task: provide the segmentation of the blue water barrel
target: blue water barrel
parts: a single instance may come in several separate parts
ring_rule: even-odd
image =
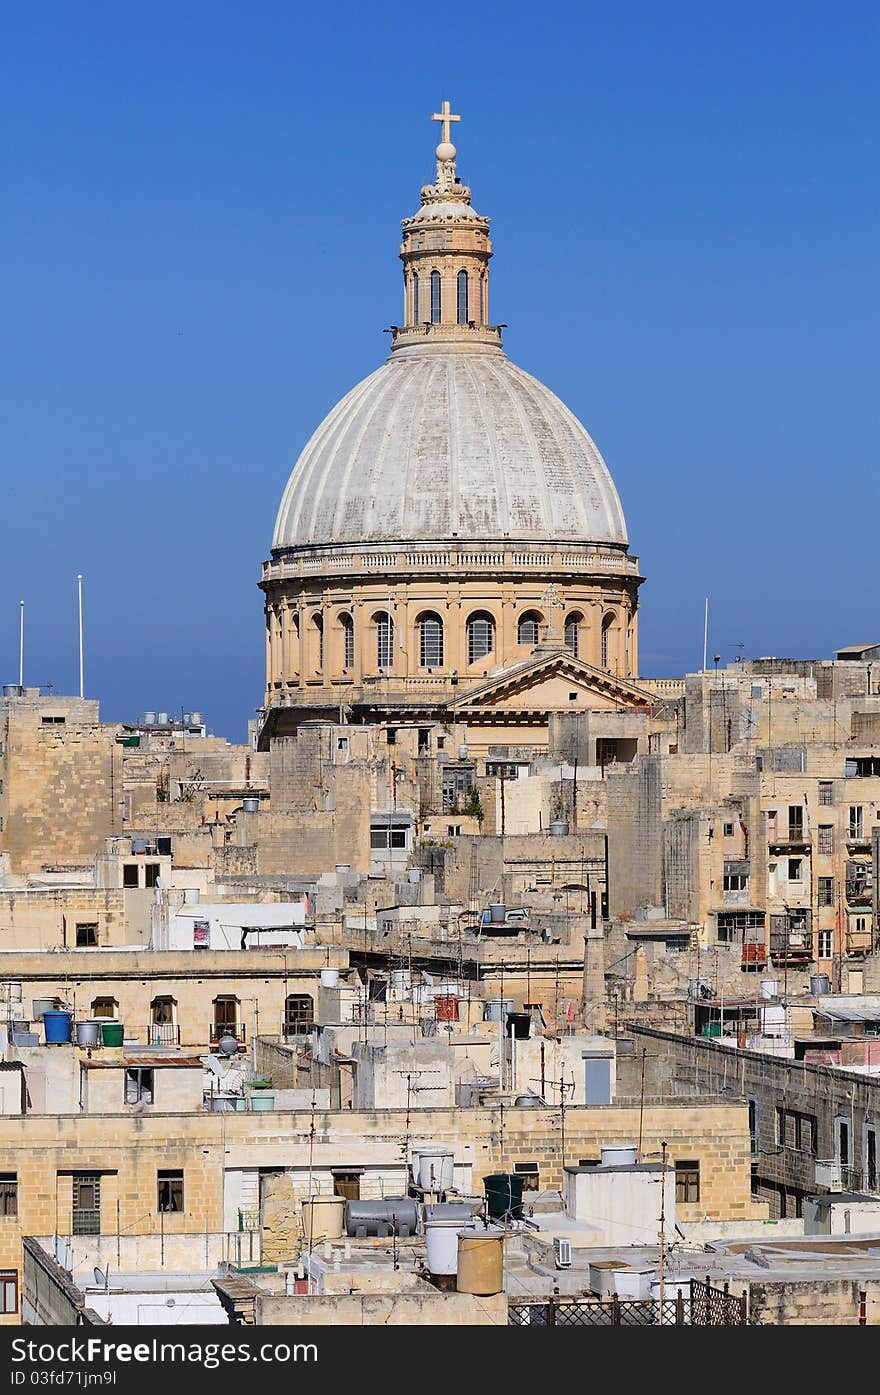
[[[70,1044],[72,1036],[72,1025],[73,1015],[72,1011],[56,1010],[43,1011],[42,1019],[45,1033],[45,1040],[47,1044]]]

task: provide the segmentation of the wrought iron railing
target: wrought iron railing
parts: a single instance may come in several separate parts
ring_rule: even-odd
[[[727,1284],[722,1288],[713,1287],[709,1282],[694,1279],[685,1287],[677,1287],[671,1296],[660,1299],[621,1299],[614,1295],[606,1299],[571,1299],[554,1296],[509,1304],[507,1324],[563,1327],[598,1326],[710,1326],[734,1326],[748,1324],[747,1298],[730,1294]]]

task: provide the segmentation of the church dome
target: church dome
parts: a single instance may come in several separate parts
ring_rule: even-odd
[[[627,546],[626,526],[618,494],[601,454],[579,420],[547,387],[508,360],[498,347],[438,343],[404,348],[351,390],[317,428],[298,460],[283,495],[275,527],[273,550],[324,545],[458,541],[587,542]]]

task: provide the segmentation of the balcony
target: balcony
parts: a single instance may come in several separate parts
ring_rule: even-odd
[[[212,1047],[217,1045],[223,1036],[232,1036],[238,1044],[240,1049],[244,1047],[246,1040],[246,1033],[245,1024],[240,1022],[233,1024],[212,1022],[209,1029],[209,1042]]]
[[[797,852],[808,855],[811,851],[811,837],[808,831],[801,825],[790,825],[787,831],[778,829],[775,825],[769,825],[768,830],[768,848],[771,853]]]
[[[154,1022],[137,1031],[138,1040],[142,1036],[149,1046],[180,1046],[180,1026],[176,1023],[162,1023]]]

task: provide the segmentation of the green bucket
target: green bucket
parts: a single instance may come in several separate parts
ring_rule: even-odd
[[[122,1046],[124,1037],[124,1024],[118,1021],[104,1020],[101,1027],[103,1044],[106,1046]]]

